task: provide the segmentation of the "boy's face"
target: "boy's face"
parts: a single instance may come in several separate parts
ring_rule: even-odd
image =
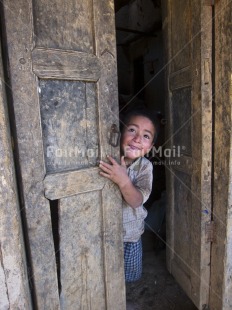
[[[131,162],[136,159],[143,156],[150,151],[152,147],[155,134],[155,129],[153,123],[147,118],[143,116],[132,116],[129,121],[127,125],[124,127],[121,138],[121,149],[124,155],[127,162]]]

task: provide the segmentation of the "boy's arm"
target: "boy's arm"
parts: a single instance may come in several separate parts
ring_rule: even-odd
[[[128,177],[128,182],[126,182],[126,184],[122,186],[118,185],[125,201],[127,202],[127,204],[133,208],[136,208],[140,206],[143,202],[143,197],[141,193],[133,184],[129,178]]]
[[[100,161],[100,165],[98,166],[103,170],[99,173],[103,176],[111,180],[118,185],[124,199],[127,203],[129,205],[133,208],[137,208],[141,205],[143,201],[143,197],[141,192],[134,186],[129,177],[127,173],[126,166],[124,159],[124,157],[121,158],[121,165],[120,165],[110,156],[108,156],[108,158],[112,164],[108,164],[102,161]]]

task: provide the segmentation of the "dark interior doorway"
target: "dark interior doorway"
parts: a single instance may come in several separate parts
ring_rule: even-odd
[[[144,106],[157,116],[160,122],[160,132],[155,145],[155,150],[148,156],[154,167],[153,189],[149,199],[145,205],[148,211],[148,215],[145,226],[145,232],[142,237],[143,243],[143,264],[144,266],[142,279],[134,283],[127,284],[127,309],[141,309],[145,310],[152,309],[166,310],[169,309],[190,310],[197,309],[188,298],[166,269],[165,254],[165,246],[166,248],[165,235],[166,228],[165,221],[165,208],[166,200],[165,159],[161,150],[165,148],[165,127],[166,123],[165,114],[165,62],[163,54],[162,13],[161,1],[157,0],[137,0],[131,1],[115,0],[116,28],[116,33],[118,68],[119,107],[121,116],[131,108]]]

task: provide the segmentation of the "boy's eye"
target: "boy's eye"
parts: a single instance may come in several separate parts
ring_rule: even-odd
[[[150,136],[149,135],[145,135],[143,136],[147,139],[150,139]]]
[[[130,132],[134,132],[136,130],[133,128],[129,128],[128,131]]]

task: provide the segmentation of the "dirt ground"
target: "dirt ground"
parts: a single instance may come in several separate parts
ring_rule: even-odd
[[[145,232],[142,239],[143,241],[143,277],[138,281],[133,283],[129,283],[126,285],[127,297],[127,310],[197,310],[197,309],[166,269],[166,264],[165,257],[166,253],[164,244],[160,242],[149,232]]]

